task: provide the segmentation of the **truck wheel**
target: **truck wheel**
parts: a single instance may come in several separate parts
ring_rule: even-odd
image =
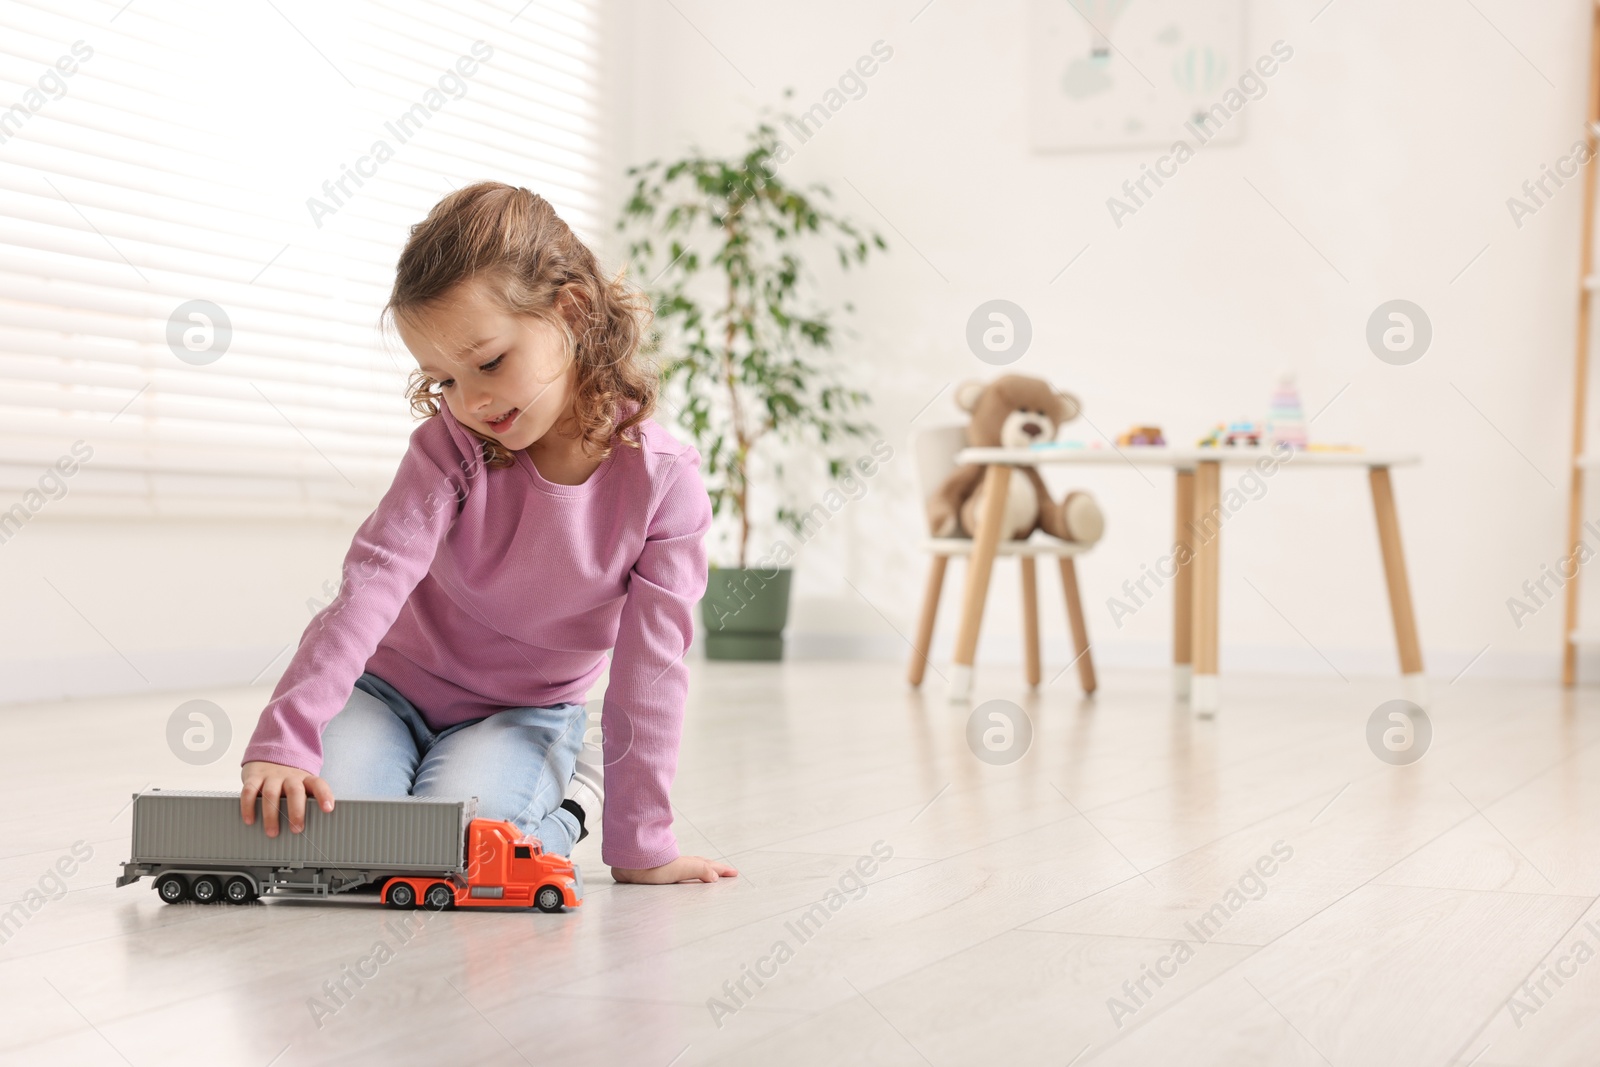
[[[234,876],[228,880],[224,888],[224,894],[227,901],[232,904],[247,904],[254,900],[257,895],[255,889],[249,879],[241,876]]]
[[[386,901],[392,906],[398,908],[411,908],[415,906],[415,892],[412,886],[404,882],[396,882],[387,890]]]
[[[198,903],[209,904],[218,901],[221,895],[222,887],[219,879],[210,875],[203,875],[193,880],[190,890],[192,896]]]
[[[538,890],[535,897],[535,904],[542,911],[549,913],[558,912],[562,910],[564,902],[563,894],[559,888],[553,885],[545,885]]]
[[[454,904],[454,894],[450,888],[442,883],[435,883],[427,888],[424,898],[426,906],[436,911],[446,909]]]
[[[177,904],[189,898],[188,884],[182,875],[174,874],[167,874],[158,879],[155,885],[155,890],[163,902],[169,904]]]

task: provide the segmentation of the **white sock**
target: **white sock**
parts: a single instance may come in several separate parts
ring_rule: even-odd
[[[590,826],[598,826],[603,804],[604,780],[604,759],[602,747],[597,736],[593,742],[586,740],[578,756],[573,776],[564,795],[564,801],[570,801],[582,811],[581,821],[582,828],[578,841],[588,835]]]

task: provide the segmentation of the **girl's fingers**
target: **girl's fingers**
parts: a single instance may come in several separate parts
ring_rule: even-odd
[[[277,837],[279,830],[279,802],[281,798],[282,780],[269,775],[263,782],[261,793],[263,820],[266,836]]]
[[[260,782],[246,781],[242,787],[240,799],[241,814],[245,825],[253,825],[254,817],[255,800],[259,789]]]
[[[680,884],[717,882],[721,877],[737,877],[738,871],[729,864],[696,856],[681,856],[657,868],[642,869],[612,868],[613,880],[624,883],[651,884]]]
[[[730,877],[737,876],[737,870],[727,863],[702,857],[691,857],[699,867],[701,872],[699,876],[703,881],[715,881],[722,877]]]
[[[299,833],[303,831],[305,823],[306,792],[302,779],[287,779],[285,783],[288,802],[288,815],[291,833]]]
[[[305,779],[304,783],[318,800],[323,812],[332,812],[334,808],[334,796],[330,786],[321,776],[312,776]]]
[[[712,864],[704,859],[697,858],[687,873],[685,877],[678,880],[685,882],[714,882],[718,880],[718,876]]]

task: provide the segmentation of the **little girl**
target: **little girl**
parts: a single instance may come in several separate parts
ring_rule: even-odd
[[[636,291],[602,275],[595,257],[540,196],[501,183],[479,183],[447,196],[410,232],[385,313],[420,366],[411,376],[410,403],[423,422],[414,430],[391,487],[354,536],[336,598],[311,622],[243,754],[241,808],[248,825],[260,795],[268,837],[278,834],[278,800],[286,795],[291,832],[303,830],[307,792],[331,813],[336,794],[479,797],[478,816],[511,821],[553,853],[568,855],[599,799],[600,769],[591,765],[574,777],[583,743],[586,695],[612,655],[603,711],[602,857],[618,882],[712,881],[737,874],[731,865],[677,853],[670,803],[686,697],[693,608],[705,589],[710,503],[698,471],[700,456],[653,421],[656,381],[637,353],[649,306]]]

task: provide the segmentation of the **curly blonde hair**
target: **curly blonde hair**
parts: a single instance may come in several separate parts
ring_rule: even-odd
[[[577,238],[545,199],[524,188],[482,181],[456,191],[439,202],[422,222],[413,226],[398,262],[396,280],[382,316],[387,320],[407,319],[436,303],[465,280],[483,277],[510,313],[534,316],[559,328],[577,365],[574,412],[585,450],[601,458],[609,456],[616,441],[638,448],[639,425],[654,412],[659,379],[639,352],[652,316],[648,298],[625,281],[625,269],[608,280],[591,250]],[[436,383],[419,369],[411,372],[406,397],[418,418],[437,417],[444,399]],[[486,466],[503,468],[513,464],[512,453],[503,444],[467,428],[483,441]],[[624,401],[634,404],[632,412],[623,412]]]

